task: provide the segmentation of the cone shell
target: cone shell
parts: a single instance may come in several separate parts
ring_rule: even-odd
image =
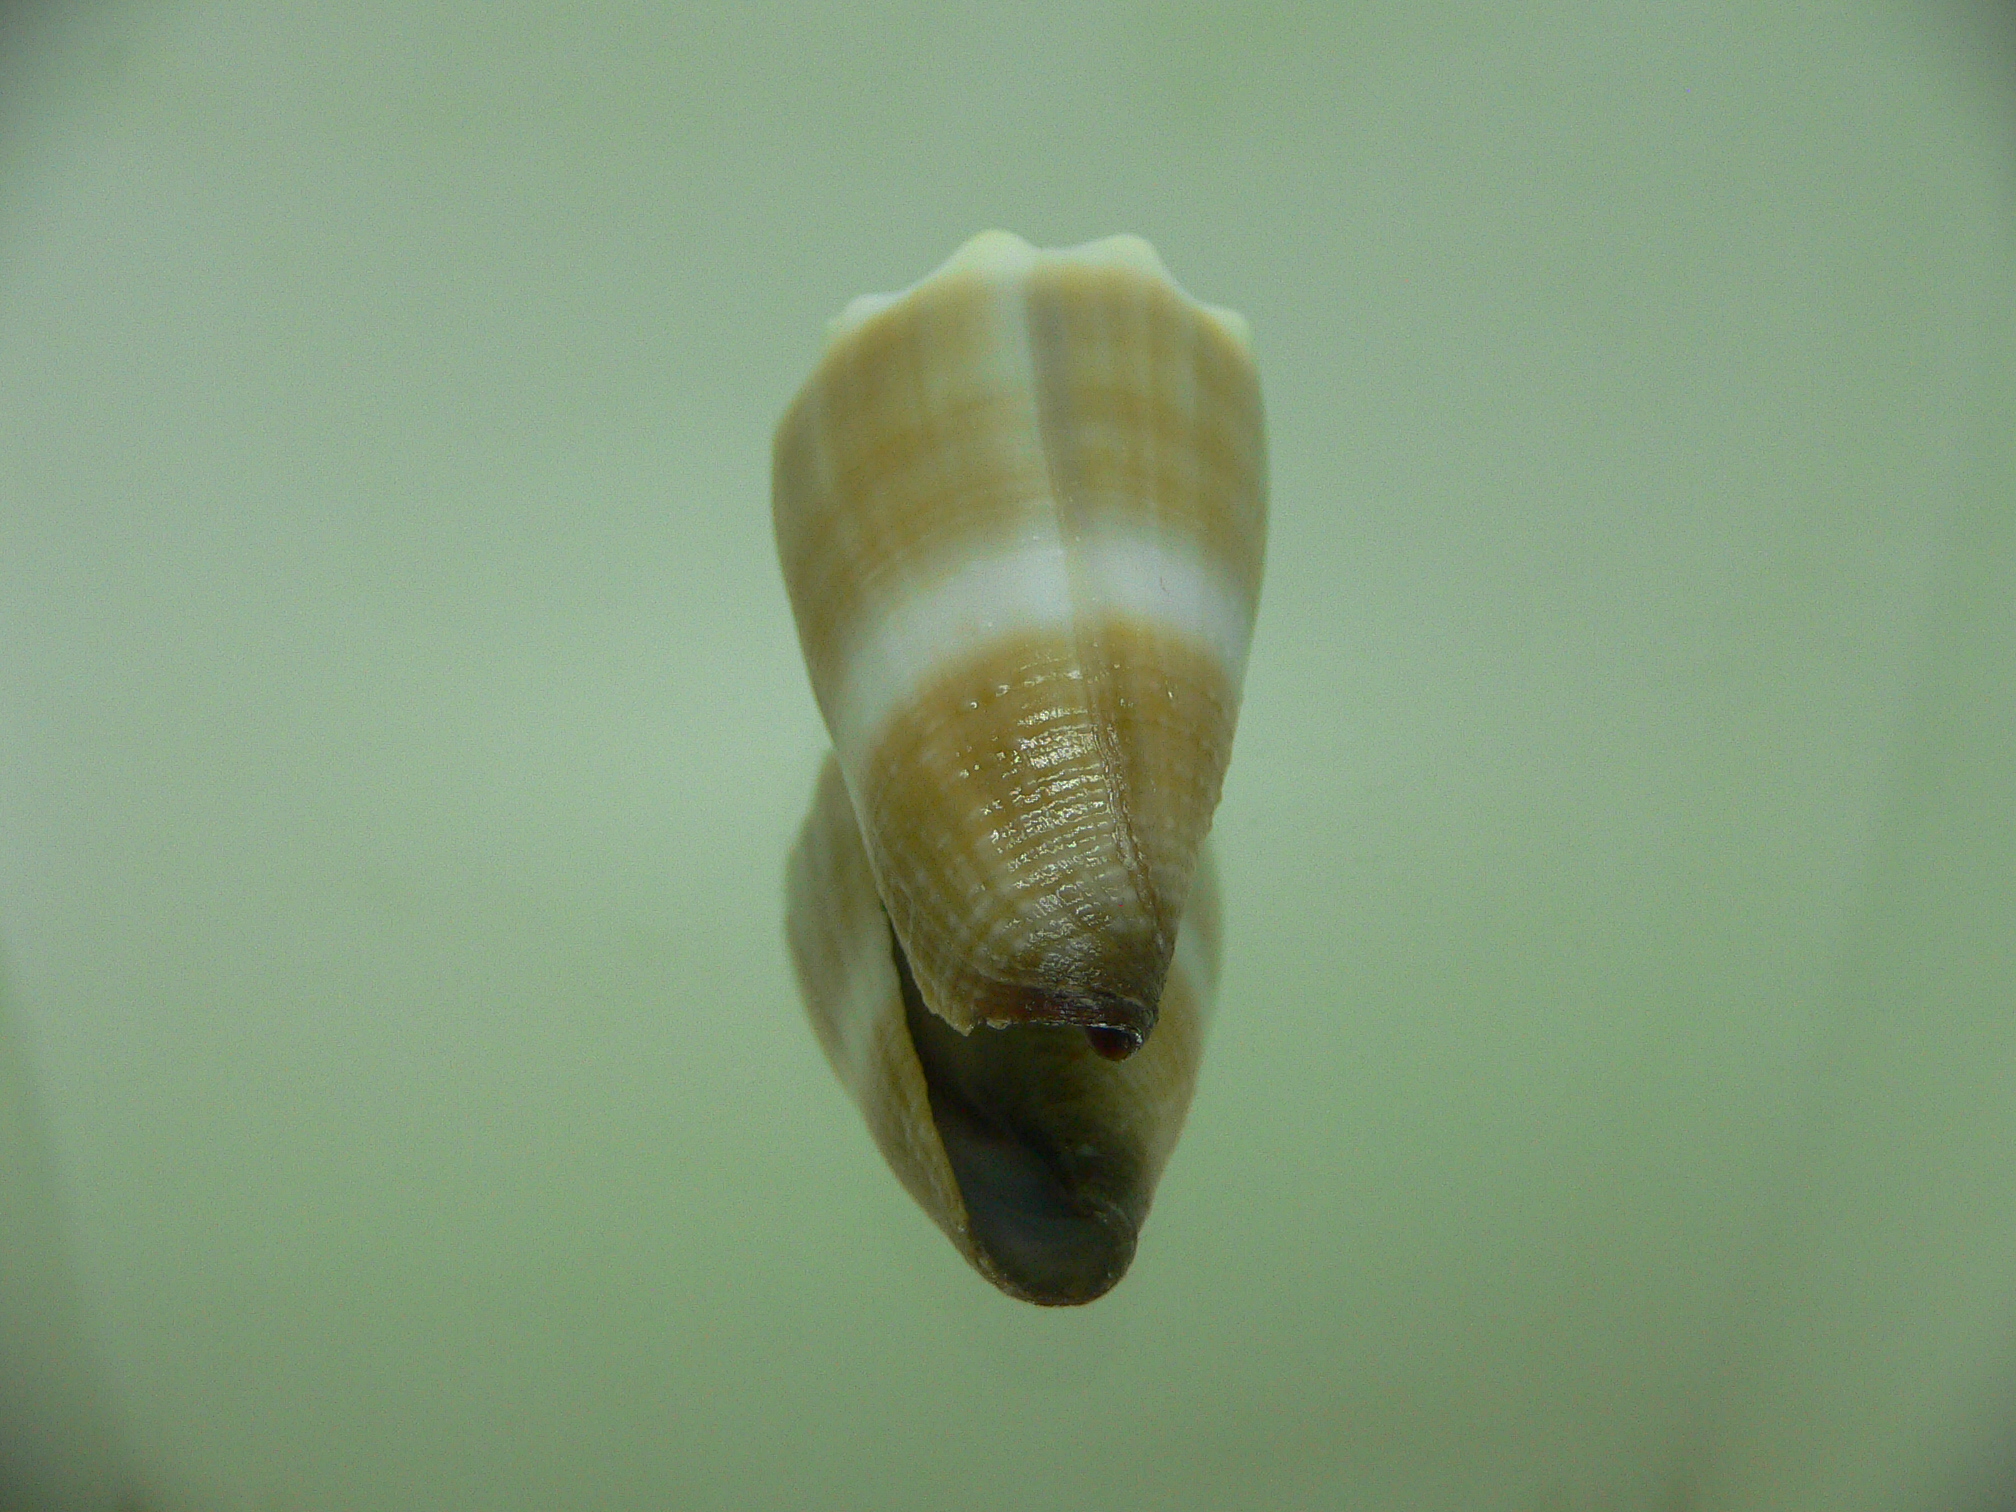
[[[1199,981],[1171,990],[1171,972],[1230,750],[1265,549],[1265,465],[1259,393],[1242,319],[1190,299],[1139,237],[1117,237],[1056,253],[989,231],[904,294],[857,299],[830,327],[826,354],[778,427],[772,479],[777,543],[812,685],[836,749],[794,866],[792,939],[816,1024],[900,1176],[981,1269],[1017,1293],[1055,1301],[1008,1279],[974,1215],[952,1084],[983,1086],[980,1123],[1002,1127],[1004,1098],[1061,1138],[1086,1134],[1073,1108],[1128,1124],[1139,1170],[1159,1169],[1194,1079]],[[800,917],[819,908],[869,909],[884,933],[822,955],[832,927]],[[1154,1089],[1148,1104],[1088,1067],[1156,1046],[1126,1085]],[[875,1034],[904,1034],[908,1050],[860,1048]],[[966,1040],[979,1027],[1064,1031]],[[831,861],[846,842],[859,848],[860,876]],[[936,1104],[896,1074],[913,1062]],[[880,976],[856,959],[862,951],[894,962]],[[839,902],[842,873],[866,891]]]

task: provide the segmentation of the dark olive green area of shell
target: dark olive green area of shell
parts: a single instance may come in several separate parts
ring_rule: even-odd
[[[1043,1305],[1078,1305],[1100,1298],[1122,1278],[1131,1262],[1149,1201],[1142,1152],[1099,1118],[1102,1084],[1120,1073],[1107,1048],[1090,1041],[1084,1028],[1066,1024],[1023,1023],[960,1034],[928,1010],[892,930],[891,945],[901,982],[907,1025],[925,1079],[932,1115],[961,1195],[980,1262],[998,1284],[1017,1297]]]

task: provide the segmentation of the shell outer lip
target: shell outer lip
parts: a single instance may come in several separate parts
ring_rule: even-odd
[[[1084,1029],[1093,1048],[1108,1060],[1124,1060],[1139,1050],[1153,1031],[1158,1015],[1159,990],[1151,1000],[1098,989],[1004,986],[981,997],[976,1003],[976,1020],[996,1029],[1021,1024],[1067,1025]]]

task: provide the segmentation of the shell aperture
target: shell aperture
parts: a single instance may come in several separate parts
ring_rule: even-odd
[[[1192,301],[1141,239],[1121,236],[1056,253],[989,231],[905,294],[857,300],[829,329],[827,352],[778,427],[772,479],[776,539],[812,685],[835,746],[791,864],[789,932],[801,990],[824,1047],[900,1178],[973,1264],[1005,1291],[1037,1302],[1087,1302],[1119,1280],[1189,1101],[1215,969],[1216,916],[1202,851],[1228,758],[1265,549],[1265,469],[1258,387],[1240,318]]]

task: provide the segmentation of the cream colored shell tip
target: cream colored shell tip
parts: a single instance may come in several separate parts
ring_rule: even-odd
[[[778,550],[813,690],[836,748],[792,862],[790,935],[801,987],[822,1043],[900,1178],[977,1268],[1008,1292],[1039,1302],[1090,1301],[1118,1280],[1189,1101],[1215,969],[1215,920],[1199,860],[1229,756],[1265,551],[1265,460],[1259,391],[1243,320],[1188,297],[1146,241],[1126,235],[1050,252],[996,230],[974,238],[928,278],[900,294],[858,298],[829,326],[826,353],[778,427],[772,493]]]

